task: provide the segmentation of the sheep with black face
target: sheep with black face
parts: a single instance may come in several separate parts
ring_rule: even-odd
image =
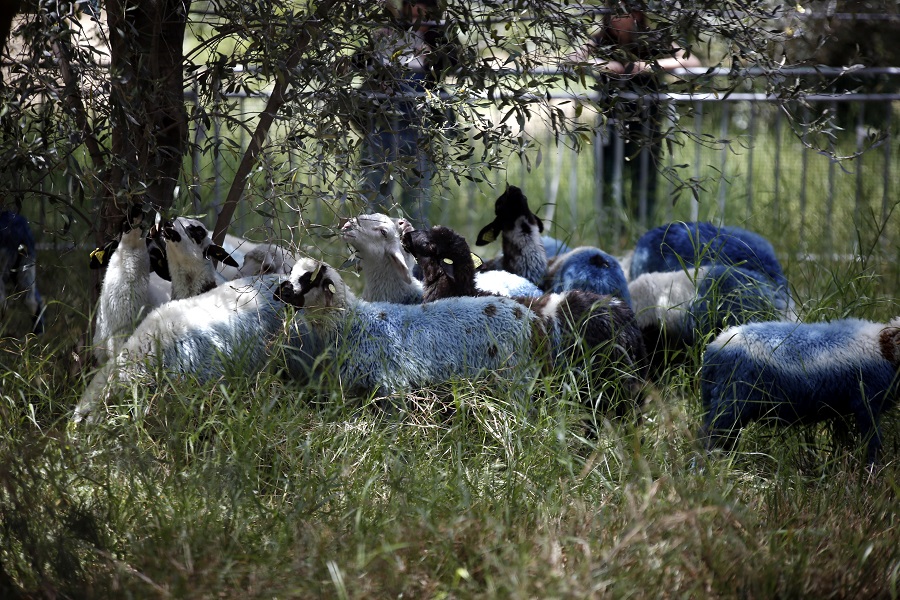
[[[502,255],[498,261],[487,261],[483,269],[496,269],[500,268],[527,279],[540,288],[544,283],[547,266],[547,256],[541,234],[544,229],[543,221],[530,210],[527,199],[521,189],[511,185],[495,202],[495,219],[480,231],[475,244],[482,247],[502,236]]]

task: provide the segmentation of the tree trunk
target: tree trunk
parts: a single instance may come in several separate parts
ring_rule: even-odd
[[[110,0],[107,6],[111,48],[112,162],[99,215],[98,242],[107,241],[119,233],[125,213],[132,204],[146,204],[160,211],[171,207],[187,146],[187,113],[184,105],[183,54],[182,48],[190,0]]]

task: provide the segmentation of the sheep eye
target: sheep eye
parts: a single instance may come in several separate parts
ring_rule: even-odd
[[[389,235],[387,230],[385,229],[380,229],[381,236],[387,238],[388,236]]]

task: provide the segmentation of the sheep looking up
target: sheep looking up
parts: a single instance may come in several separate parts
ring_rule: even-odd
[[[863,440],[867,442],[867,457],[870,464],[875,461],[881,447],[880,416],[897,403],[900,365],[900,316],[887,324],[851,319],[822,323],[767,322],[747,324],[726,329],[705,350],[701,372],[701,398],[705,415],[700,437],[709,448],[733,449],[741,429],[755,420],[770,419],[783,424],[812,423],[844,416],[854,417]]]
[[[348,220],[341,229],[341,237],[353,247],[359,256],[361,268],[365,274],[365,285],[361,297],[367,301],[395,302],[399,304],[414,304],[422,302],[422,284],[414,278],[409,264],[415,260],[401,247],[399,223],[384,214],[369,214]],[[404,220],[404,228],[408,226]]]
[[[211,258],[222,261],[226,264],[235,267],[240,265],[220,246],[213,243],[205,226],[197,220],[183,217],[179,217],[171,221],[164,221],[159,228],[159,233],[165,241],[165,251],[172,282],[172,300],[180,300],[204,293],[219,285],[221,277],[214,268]]]
[[[511,186],[495,201],[495,220],[484,227],[478,234],[476,245],[483,246],[502,236],[502,256],[500,260],[503,269],[527,279],[539,288],[544,282],[547,265],[547,256],[541,233],[544,229],[543,222],[528,207],[527,199],[519,187]],[[484,270],[498,268],[493,263],[486,263]]]
[[[41,334],[44,329],[43,311],[44,305],[36,284],[36,245],[27,220],[19,214],[9,211],[0,211],[0,313],[5,312],[7,301],[6,285],[12,282],[14,294],[23,294],[23,300],[32,316],[32,332]]]
[[[536,316],[514,300],[498,297],[453,298],[431,303],[412,305],[368,302],[355,297],[334,268],[309,258],[297,263],[288,281],[280,285],[278,295],[284,302],[303,309],[304,317],[318,345],[315,354],[320,357],[315,364],[336,376],[349,391],[366,394],[375,393],[383,396],[436,384],[456,378],[499,377],[519,382],[534,375],[531,347]]]

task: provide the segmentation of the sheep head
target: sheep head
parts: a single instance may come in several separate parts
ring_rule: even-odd
[[[503,232],[506,236],[513,234],[518,230],[526,236],[534,235],[536,227],[538,235],[544,228],[542,220],[533,213],[528,206],[527,198],[519,187],[509,186],[505,192],[495,201],[495,220],[488,224],[479,232],[476,245],[485,245],[497,239]]]
[[[395,271],[408,284],[412,282],[412,276],[409,265],[400,241],[401,232],[398,223],[402,222],[405,229],[410,227],[407,221],[403,220],[396,221],[388,216],[376,213],[377,214],[363,215],[348,220],[341,229],[341,237],[358,252],[363,263],[385,263]]]
[[[416,258],[423,271],[426,290],[426,301],[430,297],[429,290],[446,280],[450,284],[439,297],[458,296],[471,296],[478,295],[475,286],[475,263],[468,244],[463,237],[445,226],[435,226],[428,230],[418,230],[405,233],[403,237],[403,247]]]
[[[298,308],[340,308],[346,306],[352,296],[342,279],[335,269],[326,263],[307,258],[296,263],[288,280],[281,283],[275,291],[275,298],[285,303]]]
[[[882,356],[892,364],[896,369],[900,369],[900,317],[896,317],[888,323],[888,325],[881,333],[879,342]]]
[[[240,266],[223,247],[213,243],[206,228],[199,220],[179,217],[173,220],[166,220],[161,223],[158,228],[162,238],[166,241],[166,255],[172,254],[172,258],[178,259],[189,258],[199,261],[212,258],[223,262],[227,265],[237,268]]]

